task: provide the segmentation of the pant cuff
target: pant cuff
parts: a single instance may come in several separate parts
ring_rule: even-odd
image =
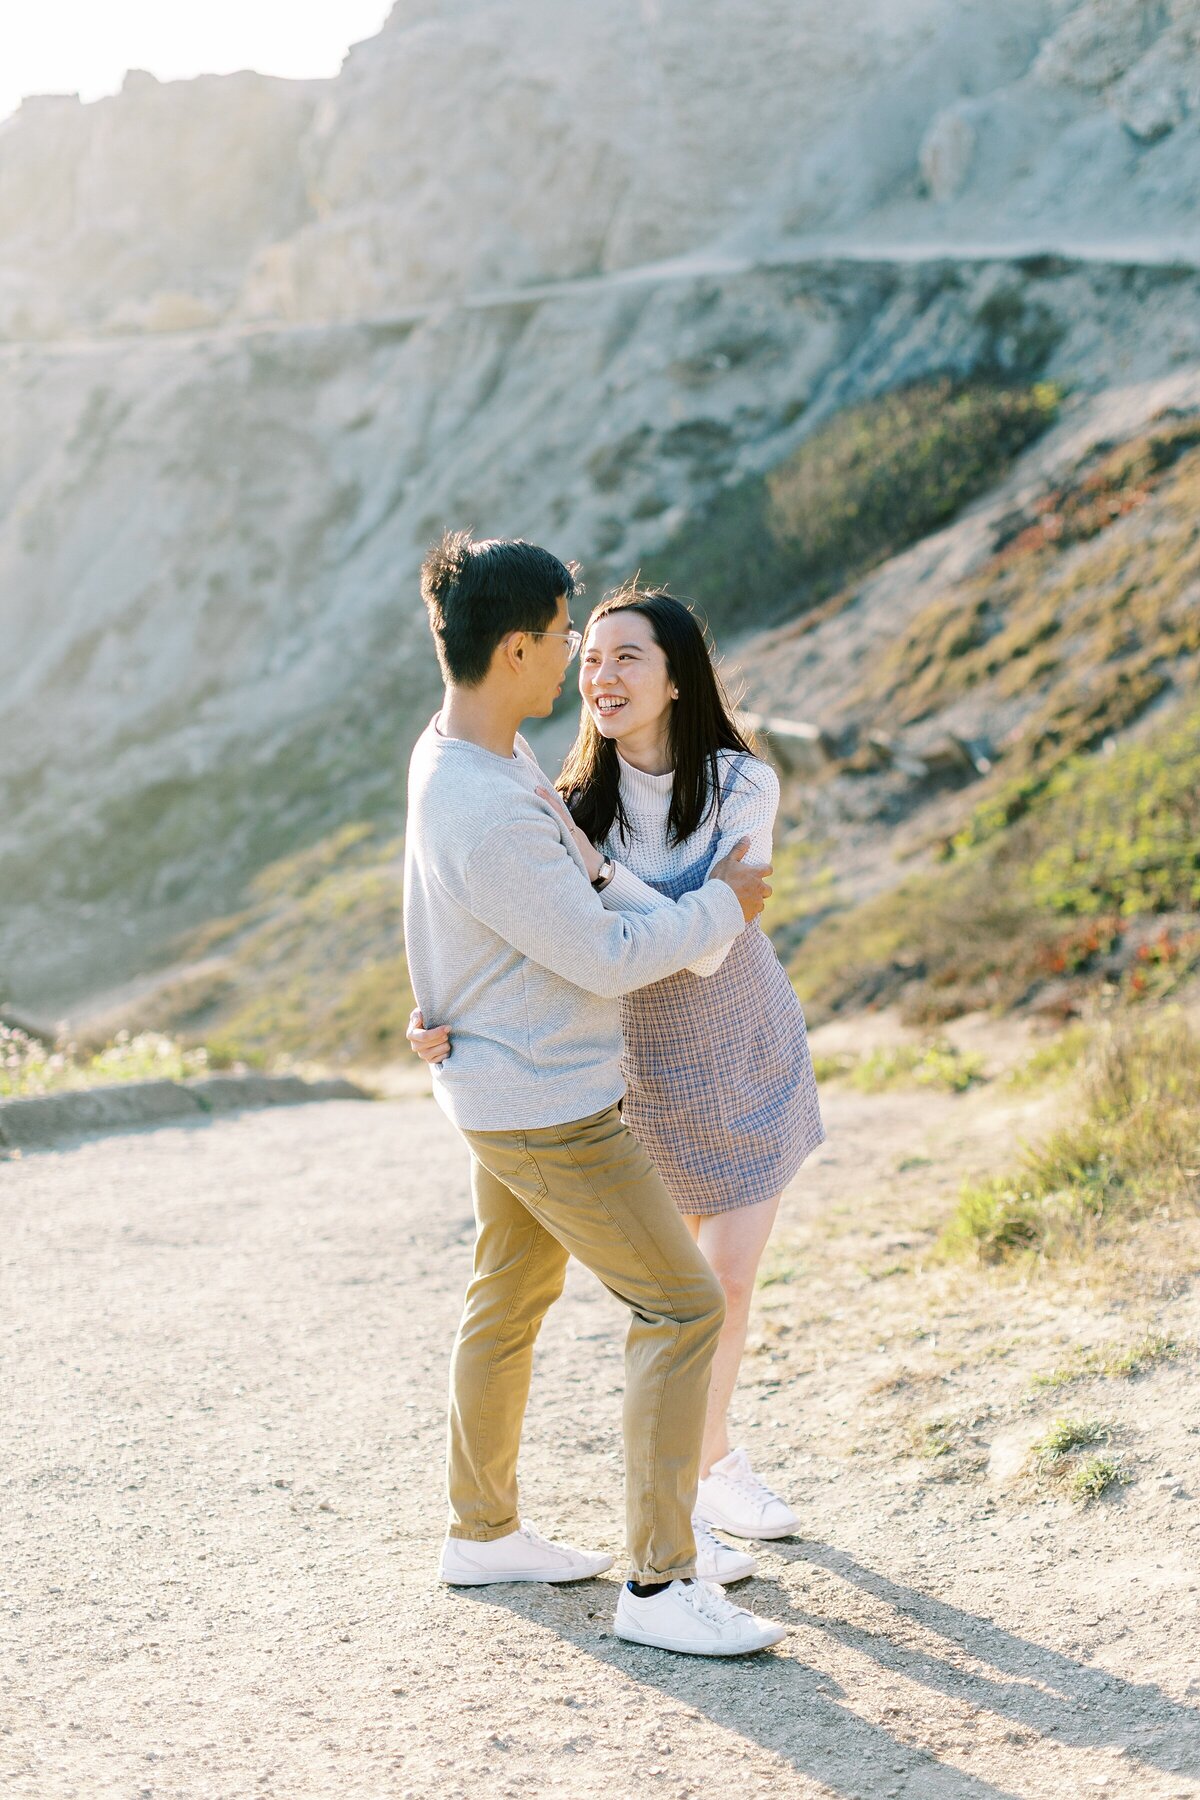
[[[470,1542],[489,1542],[510,1535],[519,1528],[520,1520],[514,1517],[510,1522],[494,1527],[469,1527],[453,1524],[449,1526],[447,1535],[451,1538]]]
[[[641,1585],[651,1585],[670,1582],[676,1579],[690,1579],[696,1576],[696,1561],[692,1560],[665,1571],[650,1570],[634,1572],[631,1578]]]

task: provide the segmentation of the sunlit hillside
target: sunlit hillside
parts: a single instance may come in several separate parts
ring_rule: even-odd
[[[823,755],[788,777],[786,804],[796,870],[776,922],[786,949],[825,942],[837,913],[883,896],[1013,783],[1037,786],[1065,756],[1139,730],[1192,679],[1187,513],[1200,317],[1193,216],[1200,138],[1180,95],[1200,58],[1185,12],[1031,0],[1004,11],[941,0],[872,1],[855,29],[815,2],[561,10],[546,0],[403,5],[331,82],[285,83],[251,74],[166,84],[135,74],[111,101],[30,101],[0,132],[0,994],[38,1019],[149,1009],[255,1046],[383,1054],[404,1006],[395,876],[407,751],[436,703],[438,679],[414,584],[422,551],[447,523],[533,538],[583,563],[591,595],[641,567],[697,598],[758,712],[812,725]],[[561,718],[543,741],[552,762],[569,728]]]

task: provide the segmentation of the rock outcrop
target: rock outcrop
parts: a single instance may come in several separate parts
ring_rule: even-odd
[[[316,84],[286,82],[249,73],[166,84],[133,70],[119,95],[84,107],[73,97],[28,100],[0,131],[0,336],[41,339],[66,334],[189,330],[213,324],[228,314],[254,252],[263,241],[297,230],[309,212],[299,149],[314,109]]]

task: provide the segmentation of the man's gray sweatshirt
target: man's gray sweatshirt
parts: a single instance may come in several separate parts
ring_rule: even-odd
[[[714,879],[678,901],[627,914],[619,910],[624,885],[644,900],[645,886],[621,868],[602,898],[592,889],[581,854],[537,787],[552,787],[521,738],[511,759],[465,741],[442,736],[433,720],[414,748],[409,771],[404,904],[406,948],[414,995],[427,1023],[450,1026],[452,1054],[433,1069],[435,1097],[456,1126],[477,1130],[516,1130],[565,1123],[605,1109],[623,1093],[618,998],[727,945],[745,926],[740,904],[730,885]]]

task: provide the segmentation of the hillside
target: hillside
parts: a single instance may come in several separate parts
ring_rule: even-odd
[[[1200,298],[1185,222],[1198,143],[1189,86],[1198,65],[1187,9],[1031,2],[1005,12],[932,0],[879,1],[852,42],[828,10],[759,0],[747,11],[625,5],[565,26],[544,0],[460,4],[402,4],[332,83],[281,83],[250,75],[165,85],[135,74],[111,102],[32,101],[0,130],[0,627],[0,989],[47,1016],[188,958],[189,934],[257,908],[255,877],[365,826],[390,845],[402,828],[401,769],[438,689],[414,584],[422,550],[447,522],[537,538],[584,562],[591,594],[638,566],[663,568],[680,585],[720,566],[720,594],[703,595],[758,707],[851,733],[860,716],[922,744],[906,698],[948,581],[996,548],[989,516],[1054,465],[1069,474],[1071,433],[1129,440],[1161,406],[1194,407],[1189,371],[1200,367]],[[931,479],[894,532],[876,444],[873,530],[806,573],[785,530],[777,559],[743,579],[739,532],[803,450],[922,386],[929,394],[1008,393],[1012,425],[987,438],[969,481]],[[913,799],[895,768],[835,771],[806,806],[833,808],[851,896],[891,877],[879,848]],[[927,725],[999,742],[1021,706],[973,678],[969,694],[938,687]],[[892,674],[855,694],[860,656],[887,643]],[[1003,604],[982,600],[985,636]],[[804,475],[785,504],[807,505]]]
[[[1191,379],[1098,401],[1048,435],[1004,485],[968,518],[783,628],[744,645],[739,666],[750,703],[769,715],[793,708],[821,729],[825,762],[793,795],[793,829],[775,927],[803,991],[820,1008],[904,999],[911,1016],[932,1022],[983,1005],[1026,1003],[1075,1010],[1084,992],[1123,987],[1127,997],[1167,991],[1199,961],[1200,854],[1188,796],[1195,784],[1195,696],[1200,665],[1200,416]]]
[[[1200,413],[1186,381],[1079,408],[1027,450],[965,517],[778,629],[746,635],[731,674],[764,712],[800,697],[820,731],[805,773],[785,768],[782,831],[768,925],[813,1019],[900,1003],[902,1020],[927,1030],[978,1009],[1030,1013],[1060,1024],[1096,1002],[1125,1008],[1181,991],[1200,966],[1200,718],[1196,698],[1200,651]],[[103,1022],[157,1025],[205,1040],[215,1056],[260,1059],[280,1052],[372,1063],[400,1050],[410,996],[399,945],[400,860],[396,809],[337,830],[306,851],[277,860],[254,879],[241,909],[183,937],[161,978],[140,984]],[[780,465],[791,486],[812,459],[824,470],[846,430],[840,414]],[[884,462],[895,455],[893,395],[860,410],[856,443],[882,418]],[[877,464],[865,456],[838,477],[850,513],[875,483]],[[911,399],[906,410],[934,462],[961,438],[951,421],[940,439]],[[1006,446],[985,430],[1012,412],[1009,400],[997,414],[974,408],[973,443]],[[548,767],[570,725],[569,715],[542,737]],[[1121,416],[1128,437],[1097,440]],[[768,735],[773,754],[787,758],[789,739]],[[900,588],[910,587],[908,617],[897,617]]]

